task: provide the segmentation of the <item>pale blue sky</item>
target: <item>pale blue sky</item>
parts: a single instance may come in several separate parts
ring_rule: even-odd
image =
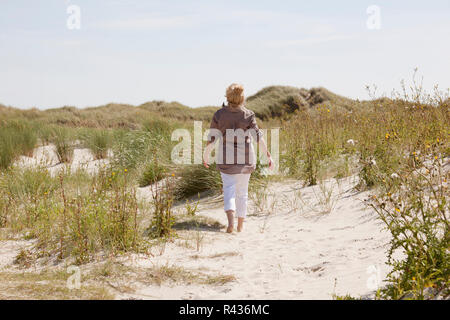
[[[39,1],[19,0],[0,0],[0,103],[23,108],[35,107],[46,108],[70,105],[81,107],[100,105],[111,102],[139,104],[152,100],[178,101],[189,106],[218,105],[222,103],[225,87],[232,82],[244,83],[248,96],[268,85],[289,85],[303,87],[323,86],[339,94],[355,98],[369,98],[364,88],[366,84],[377,84],[380,93],[390,93],[393,88],[399,88],[400,79],[410,79],[416,66],[425,78],[425,84],[429,89],[436,83],[445,88],[450,87],[450,1],[358,0],[337,1],[261,0],[194,1],[182,0],[43,0]],[[69,5],[78,5],[81,10],[81,30],[70,30],[65,26],[68,15],[65,11]],[[368,17],[366,10],[369,5],[378,5],[381,10],[381,30],[370,30],[365,26]]]

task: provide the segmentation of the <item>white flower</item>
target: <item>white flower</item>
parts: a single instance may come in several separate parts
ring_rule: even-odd
[[[347,139],[347,143],[351,145],[355,145],[355,141],[353,139],[349,139],[348,141]]]
[[[391,178],[396,179],[394,178],[399,178],[399,175],[396,173],[392,173],[391,176]]]
[[[376,165],[376,163],[375,159],[371,159],[370,162],[371,165]]]

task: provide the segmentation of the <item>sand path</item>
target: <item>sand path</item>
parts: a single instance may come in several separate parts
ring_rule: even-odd
[[[363,201],[369,194],[353,191],[354,178],[348,178],[341,182],[339,188],[334,182],[328,185],[334,192],[332,198],[333,208],[330,213],[321,213],[319,186],[301,188],[297,182],[275,183],[270,186],[268,202],[276,201],[270,213],[252,214],[255,208],[254,204],[250,203],[250,214],[246,221],[244,233],[225,234],[223,228],[220,232],[214,231],[201,231],[204,236],[200,250],[187,248],[175,243],[167,244],[163,254],[157,254],[151,259],[137,259],[134,263],[142,266],[157,265],[172,265],[181,266],[189,270],[199,270],[216,274],[233,275],[237,280],[221,286],[199,286],[189,285],[150,287],[142,287],[132,296],[136,298],[187,299],[330,299],[334,293],[340,295],[364,296],[373,293],[373,284],[383,280],[388,270],[385,265],[387,244],[389,240],[389,234],[382,230],[382,226],[376,217],[376,213],[365,207]],[[202,205],[197,214],[213,218],[226,225],[226,217],[219,202],[215,205]],[[304,202],[295,204],[295,200],[299,192]]]

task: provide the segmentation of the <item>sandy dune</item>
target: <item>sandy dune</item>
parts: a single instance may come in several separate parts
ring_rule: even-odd
[[[373,211],[365,207],[363,200],[368,197],[368,193],[359,193],[354,190],[357,178],[349,177],[338,182],[334,180],[327,181],[322,188],[318,186],[302,188],[298,181],[272,182],[266,192],[269,198],[262,204],[250,200],[249,213],[243,233],[226,234],[223,230],[216,230],[184,231],[200,238],[200,247],[182,245],[188,240],[178,239],[152,249],[153,257],[132,256],[123,259],[125,263],[135,266],[148,267],[165,265],[182,267],[189,270],[210,274],[232,275],[237,279],[224,285],[172,285],[151,286],[135,283],[137,290],[133,293],[118,293],[117,298],[164,299],[331,299],[333,294],[359,296],[366,296],[374,292],[374,284],[380,284],[388,271],[385,266],[386,252],[389,235],[383,228]],[[53,146],[37,148],[32,158],[23,157],[15,164],[23,167],[40,165],[47,167],[53,175],[63,165],[59,163]],[[99,165],[106,164],[108,160],[94,160],[88,149],[76,149],[70,168],[85,168],[94,174]],[[217,220],[225,225],[226,219],[220,200],[203,199],[196,214]],[[29,242],[19,241],[3,241],[0,245],[0,267],[6,267],[12,263],[15,256]],[[138,189],[137,195],[141,200],[151,201],[150,187]],[[177,210],[182,212],[184,208],[180,206]]]
[[[74,172],[78,170],[83,170],[89,174],[96,174],[99,169],[109,164],[109,159],[102,159],[96,160],[89,148],[74,148],[71,164],[60,163],[55,146],[53,145],[45,145],[47,146],[42,146],[35,149],[32,157],[22,156],[14,163],[14,166],[25,168],[38,168],[36,167],[46,168],[52,176],[58,175],[61,170],[70,170]],[[109,155],[112,155],[109,150]]]
[[[155,250],[153,258],[137,259],[132,262],[141,266],[162,265],[172,265],[181,266],[189,270],[200,270],[214,274],[234,275],[237,280],[223,286],[206,286],[142,287],[131,297],[170,299],[331,299],[333,293],[340,295],[364,296],[373,293],[373,283],[383,279],[388,271],[385,266],[386,245],[389,240],[389,234],[383,230],[373,211],[366,209],[363,200],[367,197],[367,193],[358,193],[353,190],[354,178],[349,178],[342,182],[339,188],[336,183],[329,183],[328,187],[334,190],[333,202],[335,208],[329,213],[320,213],[320,192],[318,186],[303,188],[296,182],[278,183],[271,185],[269,202],[275,201],[273,213],[251,214],[255,207],[250,204],[250,214],[246,222],[245,231],[241,233],[225,234],[223,228],[220,232],[210,231],[202,231],[205,235],[200,250],[187,248],[174,243],[168,243],[162,255]],[[202,205],[198,214],[216,219],[226,225],[226,218],[220,203],[214,205]],[[299,189],[305,202],[297,205],[291,201]]]

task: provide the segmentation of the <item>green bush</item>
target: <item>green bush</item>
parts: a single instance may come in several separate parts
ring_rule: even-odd
[[[191,196],[196,195],[205,191],[209,191],[213,193],[217,193],[221,191],[222,186],[221,177],[219,172],[214,165],[208,169],[201,165],[187,165],[189,166],[184,166],[179,174],[179,178],[175,186],[174,194],[176,199],[183,199]]]
[[[383,176],[379,179],[384,181],[381,195],[372,197],[371,204],[392,235],[388,256],[388,264],[392,269],[387,280],[389,284],[383,291],[386,298],[398,299],[403,298],[420,299],[429,298],[432,294],[426,292],[427,288],[435,292],[443,290],[443,296],[450,294],[450,255],[448,249],[450,245],[450,233],[448,215],[450,209],[449,194],[447,190],[447,182],[450,177],[450,173],[443,171],[442,164],[437,155],[433,154],[428,158],[437,157],[432,162],[422,167],[405,169],[390,176]],[[406,256],[399,259],[394,256],[399,250]]]
[[[150,162],[146,164],[139,180],[139,186],[141,187],[145,187],[154,183],[164,178],[166,174],[166,170],[164,166],[160,165],[158,162],[154,161],[155,162]]]
[[[9,167],[16,157],[22,154],[24,155],[31,156],[34,149],[37,143],[37,136],[35,127],[27,121],[2,121],[0,124],[0,168],[5,169]]]
[[[103,159],[107,157],[108,150],[112,145],[112,136],[110,131],[101,129],[90,129],[88,130],[84,130],[80,135],[83,141],[85,146],[91,150],[94,155],[96,159]]]
[[[52,141],[55,145],[58,158],[61,163],[70,163],[73,157],[74,143],[74,136],[72,131],[66,127],[62,127],[58,126],[59,127],[54,127],[52,135]]]

